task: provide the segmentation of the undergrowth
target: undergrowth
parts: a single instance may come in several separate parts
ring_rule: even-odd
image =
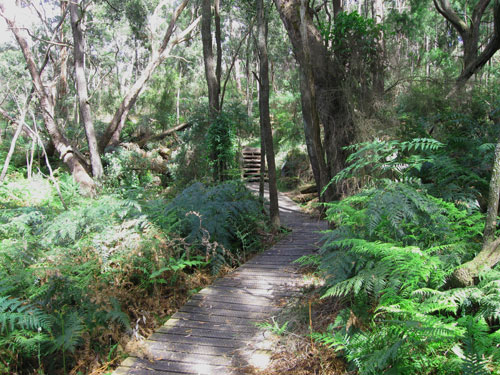
[[[358,193],[341,201],[326,204],[326,217],[335,227],[326,233],[320,259],[313,259],[325,279],[323,298],[334,297],[344,299],[346,306],[327,329],[311,334],[314,340],[333,349],[347,360],[352,371],[362,374],[500,374],[500,273],[496,268],[481,275],[476,285],[464,288],[451,288],[447,281],[454,269],[474,257],[481,247],[484,216],[476,202],[480,191],[474,189],[484,181],[472,171],[453,163],[446,175],[456,174],[471,183],[461,190],[451,184],[459,182],[461,178],[437,178],[444,173],[437,171],[445,156],[441,151],[446,146],[434,140],[417,139],[408,142],[396,141],[369,142],[351,147],[350,165],[333,180],[357,179],[361,188]]]
[[[197,183],[187,188],[173,199],[166,199],[155,191],[147,191],[138,184],[131,190],[109,186],[95,199],[81,197],[77,187],[69,176],[61,174],[58,179],[67,211],[51,183],[39,175],[30,180],[12,176],[0,188],[0,373],[37,374],[89,373],[98,368],[105,369],[117,361],[123,354],[128,341],[145,337],[179,307],[192,292],[205,285],[223,267],[237,264],[259,245],[259,233],[265,229],[265,221],[257,202],[241,183],[229,182],[210,187]]]

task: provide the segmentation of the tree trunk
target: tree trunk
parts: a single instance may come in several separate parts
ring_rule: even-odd
[[[318,197],[321,201],[321,190],[324,185],[320,165],[320,160],[324,165],[324,153],[321,141],[319,121],[315,123],[312,119],[316,118],[312,112],[316,110],[311,101],[310,91],[304,74],[301,70],[300,75],[301,101],[303,125],[307,150],[315,182],[318,189]],[[328,177],[327,171],[323,170],[324,179]]]
[[[16,143],[23,129],[27,112],[33,96],[33,91],[32,89],[24,104],[17,120],[8,115],[9,114],[0,109],[0,114],[6,118],[10,122],[17,125],[17,127],[13,137],[11,143],[8,153],[6,157],[2,171],[0,175],[0,184],[4,179],[8,169],[9,164],[15,150]]]
[[[451,282],[453,285],[464,286],[472,285],[480,272],[490,269],[496,265],[500,260],[500,238],[495,239],[495,234],[497,226],[497,220],[499,203],[500,189],[500,139],[496,146],[493,166],[489,189],[487,215],[485,225],[483,240],[483,245],[481,251],[470,261],[464,264],[454,271]]]
[[[245,66],[246,84],[246,93],[247,115],[251,122],[253,115],[253,74],[250,74],[252,70],[250,66],[252,60],[251,55],[251,50],[250,45],[251,47],[252,34],[251,36],[252,31],[250,30],[249,36],[247,40],[246,53],[246,62]]]
[[[15,37],[17,42],[20,47],[26,62],[35,90],[35,92],[39,100],[42,112],[42,116],[47,130],[56,150],[59,154],[61,159],[68,167],[74,179],[80,186],[83,193],[87,195],[95,195],[95,184],[88,172],[85,160],[81,159],[78,153],[60,131],[56,124],[54,116],[54,98],[43,84],[36,64],[26,39],[23,35],[21,31],[16,25],[14,21],[5,16],[3,5],[0,3],[0,14],[6,21]]]
[[[214,58],[212,42],[211,25],[211,0],[202,0],[202,11],[201,32],[203,48],[203,53],[206,79],[208,88],[209,106],[212,115],[219,113],[219,102],[220,82],[217,78],[218,71],[216,71],[218,66]]]
[[[269,67],[267,47],[267,19],[264,10],[263,0],[257,0],[257,17],[258,23],[257,27],[258,31],[257,44],[259,56],[259,104],[260,120],[263,138],[261,140],[265,145],[265,151],[268,168],[269,189],[270,209],[270,217],[273,228],[277,230],[280,226],[276,173],[275,159],[272,133],[270,118],[269,101]]]
[[[2,171],[0,175],[0,183],[2,183],[7,173],[10,162],[11,159],[15,150],[16,143],[22,131],[24,124],[24,118],[27,112],[23,110],[23,114],[21,116],[21,121],[17,122],[17,127],[13,137],[11,143],[8,153],[6,157]]]
[[[260,136],[261,140],[260,149],[260,163],[259,186],[259,200],[264,210],[265,181],[266,164],[265,141],[264,143],[265,136],[263,127],[261,122],[260,125]]]
[[[221,29],[220,6],[220,0],[214,0],[214,15],[215,33],[216,55],[217,56],[216,61],[216,76],[218,88],[219,96],[220,96],[221,85],[222,71],[222,42]]]
[[[382,30],[376,43],[377,47],[377,56],[372,63],[373,94],[374,93],[376,97],[382,97],[384,93],[385,77],[384,57],[385,55],[384,38],[384,34]],[[384,17],[384,4],[383,0],[375,0],[373,3],[373,17],[377,25],[383,25]]]
[[[94,178],[99,179],[103,177],[103,168],[98,149],[97,141],[94,126],[92,120],[92,115],[88,96],[84,62],[85,57],[84,52],[85,44],[81,24],[83,21],[83,13],[80,18],[78,0],[75,0],[70,3],[70,13],[72,32],[73,32],[74,48],[75,81],[79,102],[79,106],[80,114],[83,124],[87,140],[89,150],[92,174]]]
[[[59,70],[59,74],[57,86],[56,103],[56,115],[58,119],[59,124],[61,124],[70,116],[68,104],[66,102],[66,97],[68,94],[68,64],[69,52],[67,46],[60,46]],[[61,13],[61,17],[65,17],[67,10],[68,3],[64,2],[60,2]],[[61,28],[59,35],[59,40],[64,43],[65,40],[65,29]]]
[[[331,189],[327,194],[321,194],[322,190],[328,183],[330,178],[325,159],[325,155],[321,139],[320,121],[316,101],[316,91],[313,74],[310,51],[307,33],[307,24],[306,19],[307,5],[305,0],[301,0],[300,11],[300,33],[303,49],[303,62],[301,66],[301,99],[303,111],[304,131],[305,131],[306,141],[316,184],[318,188],[318,196],[320,201],[324,201],[325,196],[332,195]]]
[[[479,41],[481,21],[484,13],[491,1],[492,0],[479,0],[474,7],[472,15],[469,19],[469,23],[460,18],[453,8],[448,0],[433,0],[435,6],[438,11],[457,31],[460,35],[463,42],[463,68],[461,73],[457,79],[455,87],[447,97],[449,97],[456,93],[467,81],[473,74],[483,67],[500,48],[500,3],[497,1],[494,6],[493,16],[494,20],[494,31],[493,35],[484,48],[482,53],[479,55]]]
[[[294,54],[302,70],[306,67],[305,46],[300,32],[301,24],[305,24],[306,37],[309,48],[312,79],[314,83],[316,98],[316,108],[324,130],[323,148],[326,154],[327,178],[328,180],[346,167],[347,152],[343,149],[354,141],[354,124],[352,120],[349,100],[342,85],[344,72],[338,65],[327,50],[320,33],[313,22],[311,10],[307,5],[301,21],[300,14],[300,0],[274,0],[278,11],[292,43]],[[329,201],[340,198],[346,192],[342,184],[338,184],[325,192],[324,200]]]

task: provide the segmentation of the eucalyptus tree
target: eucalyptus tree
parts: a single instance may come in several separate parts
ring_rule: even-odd
[[[458,13],[448,0],[433,0],[435,6],[438,12],[456,29],[460,36],[463,50],[463,62],[461,74],[457,77],[457,86],[463,86],[468,79],[476,72],[483,67],[500,48],[500,3],[496,0],[494,4],[489,0],[478,0],[471,9],[466,9],[471,5],[466,3],[462,12],[465,15],[461,18]],[[488,9],[493,20],[493,31],[481,39],[482,26],[485,22]]]
[[[201,9],[202,14],[201,33],[203,48],[203,57],[205,69],[206,82],[208,87],[209,109],[213,118],[220,110],[220,102],[222,62],[221,31],[220,18],[220,0],[214,0],[214,19],[215,27],[216,49],[216,58],[213,53],[212,28],[212,11],[211,0],[202,0]]]
[[[280,228],[280,221],[278,201],[276,171],[272,132],[269,107],[269,63],[267,46],[268,26],[268,20],[266,14],[263,0],[256,0],[257,16],[257,47],[259,59],[259,106],[261,133],[261,144],[265,145],[264,149],[266,157],[268,169],[269,184],[270,216],[273,227]],[[261,172],[261,182],[263,178],[263,174]]]
[[[18,27],[13,15],[6,13],[6,9],[4,3],[0,1],[0,16],[4,18],[15,38],[22,52],[30,74],[36,96],[38,97],[45,126],[53,144],[58,152],[61,159],[68,167],[74,178],[81,186],[84,191],[88,194],[94,194],[95,190],[95,183],[89,172],[87,163],[84,157],[73,146],[63,132],[57,125],[55,118],[55,94],[51,87],[53,80],[48,80],[44,81],[43,69],[41,69],[35,60],[35,56],[28,41],[29,37],[25,29]],[[54,43],[57,43],[57,34],[63,23],[64,17],[54,27],[51,38],[48,40],[49,46],[47,49],[45,61],[41,64],[42,68],[46,65],[49,58],[50,48]]]
[[[57,17],[44,17],[45,12],[30,2],[28,5],[34,7],[41,19],[42,37],[35,36],[32,30],[17,25],[14,13],[7,10],[19,11],[19,6],[12,4],[7,8],[4,2],[0,0],[0,15],[7,23],[23,55],[35,93],[40,105],[42,117],[49,137],[61,159],[68,167],[74,178],[87,194],[94,194],[96,188],[94,177],[99,177],[102,173],[99,156],[107,146],[117,144],[126,119],[128,115],[156,68],[167,59],[175,46],[185,41],[198,24],[200,18],[194,18],[184,30],[176,31],[176,23],[190,0],[182,0],[175,9],[171,9],[170,3],[166,0],[160,1],[148,17],[151,22],[145,29],[149,31],[148,37],[150,54],[144,67],[126,91],[117,108],[106,130],[98,142],[99,154],[96,149],[96,139],[92,124],[92,116],[87,89],[87,73],[84,61],[89,52],[85,50],[83,23],[83,10],[88,11],[87,7],[95,4],[90,0],[78,2],[72,2],[69,8],[66,1],[55,1],[41,5],[61,7],[61,15]],[[79,99],[81,117],[84,125],[91,162],[68,137],[65,129],[57,123],[57,118],[66,111],[57,111],[65,97],[67,89],[67,57],[66,50],[70,47],[74,48],[75,82]],[[73,36],[73,46],[65,39],[63,29],[70,13]],[[165,16],[166,12],[171,12],[170,21],[165,25]],[[87,26],[88,33],[97,22]],[[155,35],[164,35],[159,41]],[[104,81],[105,73],[99,80]],[[38,56],[40,50],[42,55]]]
[[[87,82],[85,70],[85,45],[84,34],[82,30],[82,26],[84,22],[84,17],[83,8],[78,0],[70,1],[69,7],[71,28],[73,36],[73,50],[75,74],[75,81],[77,92],[80,115],[86,135],[89,153],[92,174],[94,178],[99,179],[103,176],[104,171],[98,149],[96,135],[93,123],[92,116],[87,87]]]
[[[147,64],[142,71],[140,75],[127,92],[125,96],[116,110],[113,117],[99,143],[100,150],[103,152],[107,146],[116,146],[119,142],[121,133],[128,115],[131,109],[136,102],[140,94],[151,77],[156,68],[165,61],[174,46],[185,41],[187,36],[195,29],[200,20],[198,16],[189,26],[179,33],[171,40],[177,20],[187,5],[190,0],[183,0],[172,13],[170,21],[161,41],[153,40],[153,35],[151,35],[152,47],[152,52]],[[158,19],[163,8],[167,6],[168,1],[164,0],[157,5],[153,14],[153,19]]]
[[[305,132],[308,148],[308,152],[315,175],[316,184],[320,190],[327,186],[325,182],[329,180],[346,166],[347,153],[344,148],[352,143],[355,137],[355,129],[348,96],[342,85],[344,73],[339,65],[335,63],[332,55],[328,50],[327,45],[321,32],[315,24],[313,18],[314,13],[309,4],[300,0],[274,0],[275,4],[292,44],[295,57],[299,64],[301,71],[301,96],[310,97],[312,92],[315,99],[308,102],[302,99]],[[329,201],[339,197],[343,191],[342,185],[334,188],[330,185],[324,193],[323,199]],[[321,132],[319,127],[321,121],[324,135],[322,140],[318,136]],[[315,117],[314,111],[317,111],[318,121]]]
[[[479,26],[484,12],[490,2],[489,0],[481,0],[475,5],[469,25],[459,18],[446,0],[434,0],[439,11],[459,32],[463,39],[464,61],[463,69],[457,80],[456,88],[460,88],[474,73],[488,62],[500,47],[500,2],[496,1],[493,10],[493,34],[489,35],[486,45],[480,54],[479,49]],[[500,189],[500,138],[496,144],[489,187],[487,212],[483,237],[483,242],[481,250],[473,259],[457,268],[452,275],[452,282],[462,286],[471,286],[482,272],[490,270],[500,262],[500,237],[496,237],[498,217]]]

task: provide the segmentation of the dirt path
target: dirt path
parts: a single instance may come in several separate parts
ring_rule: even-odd
[[[243,374],[251,372],[252,367],[263,368],[268,364],[274,343],[269,334],[264,330],[257,327],[256,322],[269,321],[277,313],[289,297],[300,291],[303,279],[297,272],[297,267],[292,262],[301,256],[316,251],[317,242],[321,236],[317,231],[326,229],[326,224],[301,213],[297,205],[281,193],[279,199],[282,224],[293,231],[273,247],[257,255],[233,272],[218,280],[195,295],[145,342],[145,358],[128,357],[113,374],[118,375],[175,375],[187,374],[208,375]]]

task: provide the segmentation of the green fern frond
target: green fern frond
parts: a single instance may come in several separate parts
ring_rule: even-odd
[[[112,305],[112,309],[106,313],[106,320],[117,322],[121,324],[126,330],[130,329],[130,320],[127,314],[122,311],[121,308],[120,304],[116,298],[111,298],[110,301]]]
[[[7,296],[5,297],[0,297],[0,333],[5,333],[12,332],[18,329],[33,331],[37,332],[40,328],[48,332],[51,327],[52,321],[51,317],[39,309],[19,299]]]
[[[76,311],[72,311],[65,314],[60,314],[57,324],[59,332],[54,338],[53,343],[53,351],[68,351],[73,352],[81,341],[82,336],[85,327],[81,318]]]

